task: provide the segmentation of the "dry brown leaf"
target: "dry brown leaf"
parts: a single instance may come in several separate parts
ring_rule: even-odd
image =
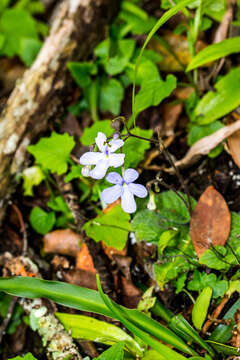
[[[89,252],[89,250],[86,244],[87,243],[82,243],[81,249],[80,250],[77,255],[76,264],[76,268],[82,270],[96,274],[96,270],[93,263],[92,257]]]
[[[70,269],[72,270],[62,272],[63,280],[72,284],[74,284],[82,287],[89,288],[95,290],[97,290],[96,276],[94,273],[88,271],[77,269]]]
[[[160,69],[160,70],[172,72],[183,71],[184,67],[190,63],[191,59],[191,55],[189,51],[189,47],[187,37],[183,35],[177,35],[170,32],[166,32],[162,37],[163,39],[174,52],[179,60],[177,61],[175,56],[170,53],[157,39],[151,39],[149,47],[154,50],[158,52],[163,56],[163,60],[158,64]],[[196,44],[196,48],[197,52],[203,49],[206,45],[202,40],[198,40]]]
[[[174,130],[178,119],[181,113],[183,108],[183,104],[182,103],[174,104],[168,103],[163,106],[163,115],[164,127],[162,131],[163,134],[161,135],[171,136],[174,134]]]
[[[188,99],[190,95],[191,95],[194,90],[194,88],[189,86],[190,87],[186,87],[182,88],[178,87],[174,92],[174,93],[178,99],[183,100],[184,100]]]
[[[82,240],[82,236],[69,229],[65,229],[63,230],[56,230],[47,234],[43,237],[44,247],[44,251],[47,253],[54,253],[63,255],[67,255],[76,257],[78,253],[81,249],[80,245]]]
[[[209,186],[204,192],[201,196],[193,212],[190,223],[190,232],[193,244],[196,252],[199,257],[208,249],[212,246],[219,245],[224,246],[228,238],[230,230],[231,224],[231,217],[230,212],[226,203],[222,196],[213,186]]]
[[[175,163],[175,166],[182,168],[188,167],[192,165],[198,161],[202,156],[206,155],[220,143],[228,137],[235,133],[236,131],[240,130],[240,119],[234,123],[226,126],[220,129],[214,133],[201,139],[194,144],[183,158]],[[169,168],[164,171],[170,172],[174,172],[174,168]]]

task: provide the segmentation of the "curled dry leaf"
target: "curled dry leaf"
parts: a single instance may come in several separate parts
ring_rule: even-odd
[[[47,253],[54,253],[63,255],[67,255],[76,257],[78,253],[81,249],[80,245],[82,240],[82,236],[69,229],[65,229],[63,230],[58,230],[51,232],[47,234],[43,237],[44,247],[44,251]]]
[[[81,248],[77,255],[76,264],[76,268],[82,270],[96,274],[96,270],[94,266],[92,257],[89,252],[89,250],[86,244],[87,243],[82,243]]]
[[[240,168],[240,130],[238,131],[237,131],[229,137],[227,141],[230,153],[236,165]]]
[[[175,162],[175,166],[182,168],[188,167],[192,165],[198,161],[200,157],[206,155],[220,143],[227,138],[239,130],[240,130],[240,119],[234,123],[226,126],[220,129],[214,133],[208,136],[204,137],[198,141],[192,146],[184,157],[180,161]],[[164,170],[170,173],[174,172],[174,168],[169,168]]]
[[[230,230],[231,224],[231,217],[230,212],[226,203],[222,196],[213,186],[209,186],[204,192],[201,196],[195,208],[191,218],[190,225],[190,232],[194,247],[196,252],[199,258],[207,249],[209,249],[211,246],[220,245],[224,246],[228,238]]]

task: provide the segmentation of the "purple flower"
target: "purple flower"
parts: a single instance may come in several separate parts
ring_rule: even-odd
[[[147,189],[143,185],[132,183],[140,176],[136,170],[129,168],[124,173],[122,178],[118,173],[114,172],[109,173],[106,178],[107,181],[115,185],[111,187],[106,189],[102,192],[101,196],[104,202],[108,204],[112,203],[121,197],[121,205],[123,210],[128,213],[132,213],[136,211],[136,203],[134,197],[134,195],[138,197],[143,198],[147,196]]]
[[[96,165],[94,169],[89,172],[89,176],[95,179],[102,179],[105,175],[109,167],[112,166],[116,168],[124,164],[124,160],[125,154],[114,154],[114,152],[124,145],[123,140],[119,139],[114,139],[107,143],[106,141],[107,139],[105,134],[99,131],[95,140],[100,152],[88,152],[84,154],[80,157],[80,164],[89,166],[90,165]]]

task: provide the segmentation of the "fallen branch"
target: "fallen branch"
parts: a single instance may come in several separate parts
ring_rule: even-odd
[[[116,13],[120,0],[65,0],[59,4],[52,24],[50,34],[46,40],[36,60],[30,69],[25,72],[23,78],[17,84],[9,98],[5,108],[0,117],[0,225],[3,219],[7,202],[15,189],[16,177],[22,170],[26,164],[26,148],[40,133],[48,128],[49,121],[61,111],[63,102],[67,100],[72,81],[66,65],[69,61],[84,60],[102,38],[105,32],[105,27]]]

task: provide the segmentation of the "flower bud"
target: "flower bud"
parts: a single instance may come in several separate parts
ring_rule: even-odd
[[[91,166],[89,165],[85,166],[84,166],[81,171],[81,172],[84,177],[88,177],[91,169]]]
[[[155,196],[153,192],[154,191],[149,191],[149,200],[147,206],[148,210],[156,210]]]

